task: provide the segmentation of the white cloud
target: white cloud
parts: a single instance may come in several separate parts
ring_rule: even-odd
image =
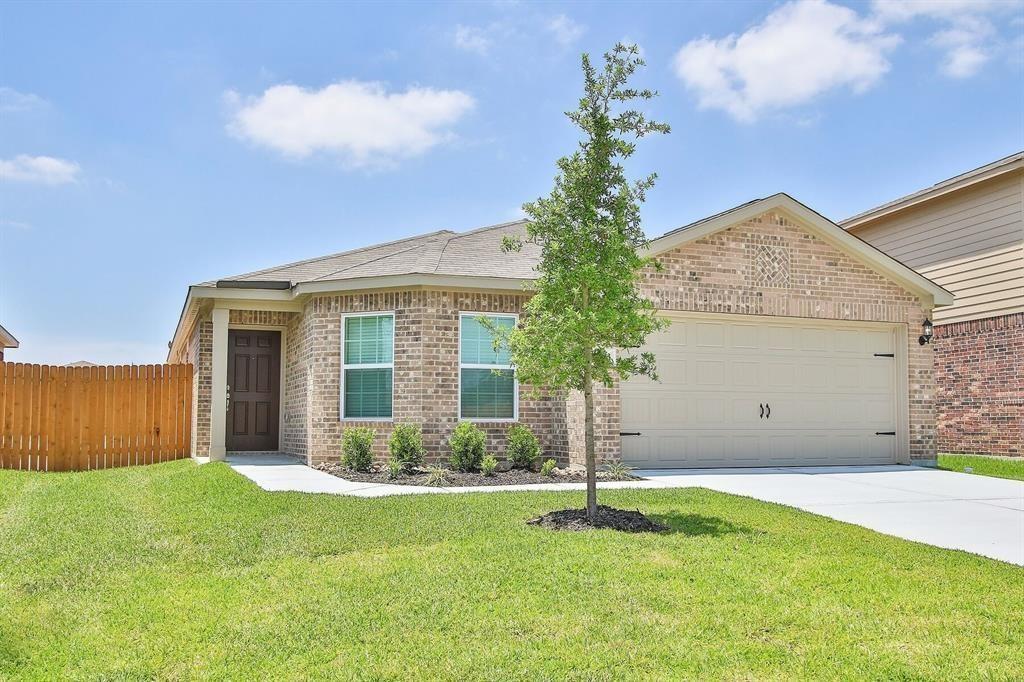
[[[872,7],[877,20],[886,24],[900,24],[922,19],[940,23],[945,27],[931,35],[929,43],[942,50],[944,54],[938,69],[945,75],[955,78],[965,78],[976,74],[1001,46],[992,19],[993,15],[1009,12],[1019,13],[1024,6],[1020,0],[874,0]]]
[[[492,40],[488,35],[488,31],[482,28],[458,24],[454,32],[453,39],[455,47],[462,50],[475,53],[483,56],[488,53],[492,44]]]
[[[900,41],[898,36],[885,33],[878,23],[861,18],[851,9],[822,0],[795,0],[776,9],[759,24],[739,35],[733,34],[720,39],[704,36],[685,45],[676,54],[674,64],[677,75],[697,95],[700,107],[722,109],[739,121],[750,122],[767,112],[806,104],[825,92],[846,87],[858,94],[872,87],[891,67],[885,55]]]
[[[0,112],[7,113],[24,112],[43,107],[48,104],[46,100],[39,96],[31,93],[22,93],[12,88],[4,86],[0,88]]]
[[[0,228],[9,228],[21,231],[27,231],[32,229],[32,225],[26,222],[8,219],[0,219]]]
[[[288,157],[302,159],[320,151],[336,155],[349,167],[388,167],[403,159],[420,155],[452,137],[449,128],[473,108],[475,101],[469,94],[456,90],[439,90],[427,87],[412,87],[402,92],[388,92],[382,83],[348,80],[314,90],[292,85],[275,85],[257,96],[243,97],[232,91],[226,92],[226,101],[234,110],[227,129],[235,136],[272,149]]]
[[[581,38],[586,29],[581,25],[575,22],[563,13],[552,18],[546,23],[545,27],[548,32],[552,34],[556,41],[563,47],[568,47]]]
[[[22,154],[10,159],[0,159],[0,180],[31,182],[54,185],[76,182],[80,171],[80,166],[75,162],[48,156],[31,156]]]

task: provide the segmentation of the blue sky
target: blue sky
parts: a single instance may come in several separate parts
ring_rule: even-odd
[[[462,230],[519,217],[521,204],[549,191],[556,157],[572,150],[576,134],[562,115],[579,97],[579,53],[599,54],[621,39],[639,44],[649,64],[637,83],[661,91],[646,111],[673,126],[669,137],[645,140],[630,167],[635,174],[658,171],[660,179],[643,212],[651,236],[757,197],[785,190],[830,218],[841,218],[1024,148],[1024,9],[1019,2],[894,2],[853,4],[800,0],[792,2],[610,4],[501,2],[444,4],[106,4],[6,3],[0,6],[0,322],[23,342],[8,359],[29,362],[161,362],[189,283],[438,229]]]

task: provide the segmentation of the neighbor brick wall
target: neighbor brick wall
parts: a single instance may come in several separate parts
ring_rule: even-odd
[[[912,459],[934,459],[936,451],[932,347],[917,344],[921,323],[928,314],[917,297],[810,233],[782,212],[769,212],[736,226],[718,232],[658,256],[663,270],[646,272],[640,289],[658,308],[667,310],[900,323],[906,325],[908,349],[910,452]],[[617,452],[619,415],[616,410],[609,410],[616,427],[604,436],[614,441],[605,450]]]
[[[935,349],[936,405],[938,416],[938,448],[940,452],[1024,456],[1024,312],[1007,315],[936,326],[933,344]]]

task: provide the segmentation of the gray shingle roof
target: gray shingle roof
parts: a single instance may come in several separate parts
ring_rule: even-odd
[[[520,252],[504,253],[500,250],[504,235],[526,236],[526,220],[519,220],[460,233],[445,230],[278,266],[220,279],[239,282],[288,281],[292,285],[309,282],[332,281],[366,277],[413,274],[434,274],[531,279],[535,276],[534,267],[539,259],[539,247],[526,243]],[[214,286],[216,282],[210,281],[198,286]]]

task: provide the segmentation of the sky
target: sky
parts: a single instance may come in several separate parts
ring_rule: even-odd
[[[82,360],[104,363],[162,363],[189,284],[439,229],[465,230],[522,217],[521,205],[550,191],[558,157],[572,152],[579,137],[564,115],[581,93],[580,54],[599,56],[619,41],[638,45],[647,63],[635,83],[661,93],[643,111],[673,127],[670,136],[645,138],[626,168],[635,178],[656,171],[660,177],[643,210],[645,230],[651,237],[758,197],[784,191],[835,221],[1024,148],[1024,6],[1018,0],[962,2],[794,0],[790,2],[584,3],[481,2],[477,3],[0,3],[0,323],[22,342],[7,360],[56,364]]]

